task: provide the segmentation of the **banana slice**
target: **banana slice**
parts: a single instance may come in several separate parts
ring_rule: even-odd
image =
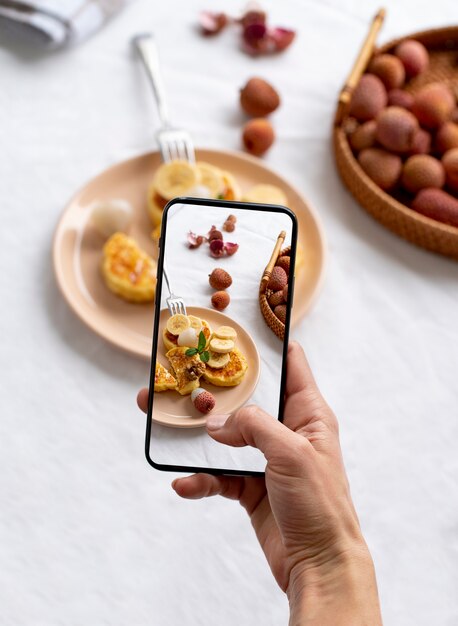
[[[178,335],[185,330],[191,326],[190,321],[186,315],[181,314],[177,314],[172,316],[167,320],[166,327],[167,331],[173,335]]]
[[[225,354],[231,352],[235,346],[234,341],[230,340],[216,338],[212,338],[209,345],[210,350],[217,353],[221,354]]]
[[[233,328],[229,326],[221,326],[215,330],[214,333],[214,337],[218,338],[219,339],[230,340],[235,341],[237,337],[237,333],[234,328]]]
[[[263,203],[272,204],[287,205],[287,199],[285,194],[279,187],[268,184],[258,184],[253,187],[243,196],[242,200],[248,202]]]
[[[230,359],[229,353],[222,353],[210,352],[210,357],[207,363],[207,367],[208,366],[215,369],[221,369],[225,367],[229,363]]]
[[[186,161],[176,160],[171,162],[161,165],[157,171],[153,180],[153,186],[158,194],[163,198],[168,200],[181,195],[185,195],[190,188],[200,183],[200,171],[194,166]]]
[[[218,168],[205,162],[197,162],[196,166],[200,174],[200,184],[208,188],[212,197],[216,198],[219,195],[223,193],[225,186],[224,180],[222,175],[222,171]]]
[[[223,192],[225,200],[240,200],[242,194],[239,186],[233,175],[227,171],[222,171],[222,176],[224,184],[224,190]]]
[[[192,315],[188,315],[188,320],[189,318],[191,328],[193,328],[198,333],[202,330],[203,324],[202,325],[202,320],[196,316]]]

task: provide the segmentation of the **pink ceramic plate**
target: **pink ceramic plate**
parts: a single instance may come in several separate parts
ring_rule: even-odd
[[[136,355],[149,358],[151,354],[151,342],[154,304],[133,304],[123,301],[108,290],[100,274],[102,239],[89,224],[89,207],[93,201],[123,198],[131,202],[135,211],[135,220],[130,233],[147,252],[157,259],[157,250],[150,237],[152,227],[147,214],[146,199],[148,186],[160,161],[159,152],[153,152],[122,162],[107,169],[84,186],[67,205],[56,229],[53,247],[53,262],[58,285],[71,308],[92,330],[113,344]],[[229,171],[234,175],[242,190],[246,191],[255,184],[266,183],[276,185],[284,191],[288,200],[288,206],[297,214],[299,225],[299,243],[304,253],[304,262],[296,276],[294,304],[292,312],[292,325],[296,324],[304,316],[317,295],[323,276],[325,253],[322,230],[316,216],[303,197],[284,179],[263,164],[261,160],[243,154],[212,150],[197,150],[197,158]]]
[[[187,313],[205,320],[209,323],[212,330],[223,325],[228,325],[234,328],[237,333],[236,346],[245,357],[248,364],[248,369],[241,383],[233,387],[218,387],[201,380],[201,386],[209,391],[214,395],[216,402],[215,411],[222,414],[229,414],[234,412],[249,400],[257,385],[260,372],[260,358],[255,344],[252,338],[246,330],[231,318],[215,310],[201,307],[187,307]],[[158,392],[154,394],[153,412],[153,421],[169,426],[184,428],[192,428],[205,425],[206,416],[196,410],[192,404],[190,396],[182,396],[175,391],[169,390],[164,392]],[[161,310],[158,344],[158,361],[170,370],[170,364],[165,355],[166,351],[162,342],[162,331],[170,315],[167,309]]]

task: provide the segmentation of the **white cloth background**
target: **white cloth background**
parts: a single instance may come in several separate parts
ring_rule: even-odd
[[[328,236],[330,265],[319,303],[293,334],[304,344],[322,391],[340,419],[342,443],[355,503],[376,564],[385,624],[400,626],[454,626],[458,621],[458,399],[457,264],[415,248],[387,232],[362,211],[341,184],[334,166],[329,133],[337,94],[379,2],[346,0],[265,2],[273,23],[298,26],[298,39],[283,57],[251,59],[237,50],[237,34],[229,30],[213,41],[199,38],[193,27],[202,2],[179,0],[161,3],[139,0],[84,46],[39,59],[1,49],[0,142],[2,345],[0,568],[1,622],[8,626],[106,625],[125,626],[279,625],[287,623],[287,603],[271,576],[243,510],[235,502],[220,500],[181,502],[168,486],[174,476],[153,471],[143,458],[144,418],[135,407],[135,391],[147,381],[148,364],[123,354],[96,337],[74,317],[58,293],[51,268],[51,236],[62,207],[78,187],[109,164],[152,148],[157,117],[142,68],[132,55],[127,39],[135,32],[151,28],[158,34],[173,118],[192,132],[199,146],[237,149],[242,119],[237,110],[237,90],[251,74],[265,76],[281,90],[283,106],[273,118],[279,139],[265,160],[298,186],[320,213]],[[390,2],[381,41],[410,31],[457,21],[456,0]],[[217,7],[233,9],[235,3],[221,0]]]

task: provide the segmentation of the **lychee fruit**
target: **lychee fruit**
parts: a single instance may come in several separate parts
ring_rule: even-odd
[[[386,108],[377,116],[376,135],[377,140],[387,149],[397,152],[406,152],[410,150],[412,146],[415,134],[419,127],[418,122],[414,115],[405,109],[400,107],[392,106]]]
[[[271,307],[274,308],[278,305],[284,303],[283,290],[280,290],[275,292],[270,296],[268,301]]]
[[[414,136],[412,146],[408,154],[428,154],[431,150],[431,134],[427,131],[419,127]]]
[[[288,298],[288,284],[286,284],[283,289],[283,296],[284,302],[287,302]]]
[[[387,92],[380,78],[372,74],[368,73],[363,75],[355,89],[351,99],[349,114],[360,121],[366,121],[375,118],[380,111],[387,105]]]
[[[247,114],[254,117],[263,117],[268,115],[277,109],[280,104],[280,98],[278,93],[273,86],[263,79],[258,77],[254,77],[249,80],[240,92],[240,102],[242,107]]]
[[[412,202],[412,208],[422,214],[426,216],[441,222],[458,227],[458,199],[440,189],[428,188],[420,191]]]
[[[403,89],[391,89],[388,93],[388,106],[399,106],[404,108],[410,110],[414,102],[414,98],[413,95]]]
[[[454,148],[458,148],[458,124],[449,121],[442,125],[437,132],[435,142],[436,148],[439,152],[443,153]]]
[[[243,143],[247,151],[257,156],[260,156],[266,152],[272,145],[275,138],[275,134],[272,125],[266,120],[262,118],[259,118],[248,121],[244,126],[242,135]]]
[[[191,399],[193,403],[195,408],[200,412],[205,414],[210,412],[214,408],[216,403],[215,398],[210,392],[202,388],[196,388],[191,393]]]
[[[396,46],[394,53],[401,61],[403,63],[407,77],[412,78],[426,70],[429,64],[429,55],[425,46],[416,40],[409,39],[402,42]]]
[[[386,53],[374,56],[369,65],[368,71],[380,78],[387,90],[399,88],[404,84],[405,78],[405,70],[403,64],[399,58],[391,54]]]
[[[214,293],[211,298],[211,303],[214,308],[220,311],[225,309],[229,305],[230,301],[230,297],[228,292],[219,290]]]
[[[363,149],[368,148],[373,146],[375,142],[376,126],[376,120],[370,120],[363,123],[350,135],[349,140],[350,145],[354,151],[358,152]]]
[[[442,188],[445,182],[445,173],[443,165],[438,159],[426,154],[414,155],[408,158],[403,167],[401,182],[403,187],[411,193],[415,194],[422,189],[427,188]]]
[[[290,257],[286,255],[281,255],[278,259],[276,263],[277,266],[283,268],[287,274],[289,273],[290,265]]]
[[[210,230],[208,234],[208,241],[211,242],[216,239],[223,240],[223,237],[222,232],[213,225]]]
[[[284,304],[279,304],[281,305],[277,305],[274,309],[274,313],[277,318],[284,324],[285,324],[286,318],[286,305]]]
[[[446,174],[446,180],[449,187],[458,193],[458,148],[454,148],[446,152],[442,157],[442,163],[444,167]]]
[[[366,174],[381,188],[385,190],[392,189],[398,181],[402,170],[402,162],[399,156],[378,148],[368,148],[360,152],[358,156],[358,162]]]
[[[417,118],[421,125],[427,128],[437,128],[447,121],[451,114],[455,106],[455,99],[451,90],[443,83],[436,82],[425,85],[416,95],[412,108],[412,112]]]
[[[451,121],[455,123],[458,124],[458,107],[455,107],[451,114],[450,118],[450,122]]]
[[[224,290],[230,287],[232,283],[232,278],[229,273],[225,270],[221,268],[215,268],[209,276],[209,283],[212,288],[216,290]]]
[[[288,279],[287,275],[285,271],[282,267],[275,266],[272,271],[269,281],[267,285],[268,288],[274,291],[278,291],[283,289],[284,285],[287,284]]]

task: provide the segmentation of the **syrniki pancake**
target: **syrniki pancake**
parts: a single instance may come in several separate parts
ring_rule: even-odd
[[[186,353],[187,347],[174,347],[166,353],[166,357],[168,358],[177,381],[177,385],[176,390],[182,395],[188,395],[195,389],[199,387],[199,380],[205,370],[205,365],[201,360],[199,355],[187,356]]]
[[[165,391],[171,389],[176,389],[177,381],[174,377],[160,362],[156,361],[155,371],[154,390],[156,392],[160,392]]]
[[[178,335],[171,334],[165,326],[162,333],[163,342],[166,351],[170,350],[178,345],[177,340],[178,342]],[[202,331],[208,343],[212,334],[211,328],[206,320],[202,320]]]
[[[227,365],[223,368],[217,369],[207,366],[202,377],[208,382],[216,386],[228,387],[238,385],[242,380],[248,368],[247,361],[240,351],[235,347],[229,354],[230,359]]]
[[[156,262],[140,248],[134,240],[123,233],[115,233],[106,242],[103,249],[102,273],[107,285],[112,292],[126,300],[133,302],[148,302],[154,300],[156,284]]]

